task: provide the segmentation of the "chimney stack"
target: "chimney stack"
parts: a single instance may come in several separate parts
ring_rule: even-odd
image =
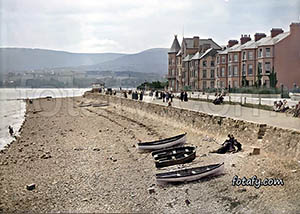
[[[198,36],[194,36],[193,38],[194,48],[199,48],[199,37]]]
[[[240,41],[241,45],[242,45],[251,40],[251,39],[250,35],[241,35]]]
[[[237,40],[229,40],[228,43],[227,47],[229,48],[239,43],[238,42]]]
[[[300,32],[300,23],[299,22],[297,23],[291,23],[290,26],[290,32],[291,34],[296,33],[297,30],[299,34]]]
[[[281,28],[272,28],[271,31],[271,36],[272,38],[284,32]]]
[[[254,35],[255,41],[255,42],[258,41],[263,38],[267,36],[266,35],[265,33],[257,33]]]

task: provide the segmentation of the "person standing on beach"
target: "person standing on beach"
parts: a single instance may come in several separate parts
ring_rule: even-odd
[[[12,126],[11,128],[10,124],[8,128],[9,129],[9,133],[12,137],[14,135],[14,131]]]
[[[186,90],[184,93],[184,101],[187,102],[188,100],[188,96]]]

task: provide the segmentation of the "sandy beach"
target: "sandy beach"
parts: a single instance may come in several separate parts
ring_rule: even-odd
[[[108,107],[78,107],[82,103],[97,103],[105,101],[84,97],[77,98],[35,99],[32,104],[27,104],[26,118],[22,128],[21,136],[8,147],[0,152],[0,213],[32,212],[47,213],[110,213],[114,212],[125,213],[264,213],[296,213],[300,211],[300,163],[290,157],[280,158],[273,154],[264,152],[256,156],[250,156],[251,145],[243,145],[243,151],[238,153],[221,155],[207,153],[221,145],[227,136],[217,136],[212,133],[190,127],[149,114],[139,115],[135,110],[110,103]],[[151,153],[139,153],[135,146],[137,142],[160,139],[179,134],[187,131],[187,141],[189,145],[197,146],[197,157],[192,163],[156,170]],[[225,174],[217,177],[183,184],[160,186],[156,185],[155,174],[161,172],[186,167],[193,167],[220,162],[225,162]],[[256,188],[252,186],[244,187],[231,186],[234,175],[250,177],[255,175],[260,178],[279,178],[284,180],[284,186],[273,186]],[[35,184],[35,189],[27,190],[26,185]]]

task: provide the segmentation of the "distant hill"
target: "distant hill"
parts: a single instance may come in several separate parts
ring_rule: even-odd
[[[125,71],[123,70],[145,73],[149,73],[166,74],[167,72],[168,54],[167,56],[168,49],[160,48],[154,48],[156,49],[151,49],[135,54],[131,54],[119,57],[119,58],[101,63],[94,65],[88,66],[84,66],[84,69],[91,70],[104,70],[121,71]]]
[[[82,71],[97,70],[101,71],[105,70],[116,71],[128,71],[146,73],[154,73],[163,75],[167,73],[167,53],[168,49],[158,48],[151,49],[135,54],[104,53],[94,54],[72,53],[62,51],[58,51],[39,49],[11,48],[0,48],[0,72],[3,73],[29,70],[44,69],[52,69],[59,70],[59,68],[68,68],[75,71]]]
[[[88,54],[82,53],[73,53],[67,52],[42,49],[15,48],[0,48],[0,72],[2,73],[22,71],[28,70],[43,69],[48,68],[69,67],[87,65],[91,65],[101,63],[116,59],[127,54],[111,53]]]

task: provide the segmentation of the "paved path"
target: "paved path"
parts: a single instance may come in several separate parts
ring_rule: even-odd
[[[244,120],[256,123],[262,123],[278,127],[300,131],[300,118],[295,118],[288,114],[269,111],[253,108],[243,107],[239,105],[230,105],[226,104],[222,105],[215,105],[209,102],[195,101],[182,102],[178,99],[174,99],[172,106],[182,108],[189,109],[210,114],[228,117],[236,119]],[[148,96],[145,96],[144,99],[145,102],[150,102],[164,105],[168,105],[161,100],[152,100],[152,98]]]

